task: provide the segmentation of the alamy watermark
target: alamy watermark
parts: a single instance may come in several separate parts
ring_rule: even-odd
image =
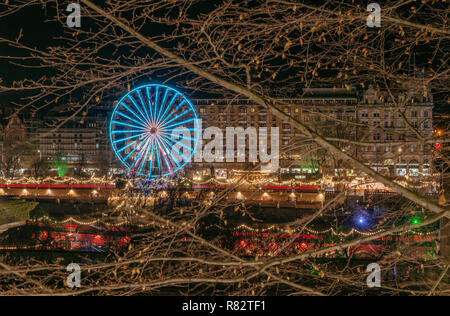
[[[171,148],[171,154],[177,162],[191,162],[192,156],[194,162],[246,162],[261,163],[261,171],[268,173],[277,172],[279,165],[279,157],[280,153],[279,138],[279,127],[271,127],[269,132],[268,127],[248,127],[245,129],[241,127],[226,127],[225,132],[218,127],[211,126],[202,130],[202,119],[196,119],[194,123],[195,128],[191,130],[187,128],[180,127],[172,130],[171,134],[171,138],[177,141]],[[198,144],[193,155],[191,153],[194,139],[198,139]]]
[[[379,4],[377,3],[369,3],[367,7],[367,12],[371,12],[367,18],[367,26],[371,28],[377,27],[377,28],[381,27],[381,8]]]
[[[70,288],[78,287],[77,288],[81,287],[81,269],[79,265],[75,263],[71,263],[66,267],[66,271],[71,273],[67,276],[66,281],[67,286]]]
[[[66,10],[67,12],[71,12],[67,17],[66,22],[69,28],[70,27],[75,27],[80,28],[81,26],[81,9],[79,4],[77,3],[71,3],[67,6]]]
[[[367,266],[366,271],[367,272],[371,272],[368,276],[366,280],[367,286],[370,288],[376,287],[380,287],[381,285],[381,269],[378,263],[372,263]]]

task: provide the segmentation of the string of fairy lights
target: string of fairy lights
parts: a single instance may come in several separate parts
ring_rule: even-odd
[[[47,183],[62,184],[68,184],[66,183],[75,184],[87,184],[85,183],[94,184],[108,184],[112,183],[113,179],[106,177],[97,177],[93,176],[89,178],[83,179],[67,176],[62,177],[50,177],[42,178],[24,177],[11,179],[5,178],[0,177],[0,183],[11,184],[11,183],[24,184],[43,184]]]
[[[204,181],[201,181],[201,175],[194,175],[192,179],[185,177],[182,179],[196,185],[205,185],[215,183],[213,184],[224,185],[235,184],[239,182],[239,184],[256,185],[270,184],[277,185],[289,185],[294,183],[303,184],[301,183],[312,184],[317,184],[322,182],[322,178],[308,181],[298,179],[294,179],[283,181],[276,181],[280,177],[277,175],[271,177],[267,174],[259,172],[259,171],[254,173],[247,171],[233,169],[229,172],[237,176],[226,179],[222,181],[216,178],[212,177]],[[248,173],[248,177],[242,180],[241,177],[244,173]],[[248,178],[256,177],[256,179],[249,180]]]
[[[84,221],[76,219],[77,218],[70,217],[60,221],[51,218],[47,216],[43,216],[34,220],[38,222],[46,220],[44,221],[50,222],[54,224],[67,224],[71,223],[79,225],[84,225],[88,226],[93,225],[97,225],[101,224],[105,226],[106,227],[120,227],[133,224],[132,223],[132,222],[128,220],[124,220],[116,223],[110,223],[97,219],[89,221]],[[142,228],[152,226],[157,224],[156,221],[152,221],[146,224],[136,224],[137,227]],[[166,226],[165,224],[164,227]]]
[[[72,223],[80,225],[84,225],[88,226],[91,225],[102,224],[108,227],[118,227],[126,225],[130,223],[130,222],[126,220],[116,223],[108,223],[103,221],[99,219],[97,219],[90,221],[83,221],[70,217],[66,219],[59,221],[49,218],[51,217],[45,216],[41,217],[35,220],[38,221],[46,221],[51,222],[57,224],[65,224]]]
[[[125,220],[115,223],[108,223],[99,219],[97,219],[90,221],[84,221],[71,217],[59,221],[52,219],[47,216],[36,219],[36,221],[43,221],[43,220],[57,224],[64,224],[73,223],[79,225],[96,225],[101,224],[107,227],[119,227],[132,224],[129,220]],[[330,233],[334,236],[343,237],[348,237],[354,234],[357,234],[363,236],[372,236],[383,232],[385,230],[382,229],[370,232],[364,232],[354,228],[347,232],[338,232],[332,227],[322,230],[316,230],[306,227],[305,229],[309,234],[322,235]],[[242,224],[234,228],[237,230],[244,230],[259,233],[265,233],[271,231],[275,231],[286,234],[293,234],[297,233],[291,229],[284,228],[274,225],[264,228],[254,228],[244,224]],[[436,231],[424,232],[420,232],[412,230],[408,230],[397,234],[402,235],[409,233],[422,236],[429,236],[437,233]],[[146,224],[140,224],[134,225],[140,228],[148,227],[157,224],[153,221]],[[223,228],[217,225],[214,225],[218,227]]]
[[[347,233],[343,232],[338,232],[331,227],[327,229],[323,230],[316,230],[306,227],[305,229],[312,234],[320,235],[330,233],[335,236],[343,237],[347,237],[353,234],[358,234],[364,236],[372,236],[383,232],[385,230],[381,229],[376,231],[370,232],[364,232],[357,229],[353,228]],[[289,234],[296,233],[290,229],[284,229],[278,226],[273,225],[269,227],[265,228],[257,229],[259,228],[253,228],[244,224],[242,224],[236,227],[238,229],[244,229],[249,231],[254,232],[262,233],[275,230],[284,233]],[[417,235],[426,236],[431,235],[437,233],[434,231],[428,232],[424,232],[424,233],[411,230],[407,230],[398,234],[403,235],[410,232]]]
[[[324,176],[319,179],[313,179],[309,180],[303,179],[293,179],[282,181],[278,181],[278,175],[269,178],[268,174],[259,173],[254,174],[250,172],[249,174],[250,178],[256,175],[257,179],[251,179],[247,178],[243,179],[239,176],[234,177],[222,180],[212,177],[204,181],[201,181],[201,176],[195,175],[191,178],[183,176],[179,179],[183,182],[190,183],[194,185],[204,185],[213,184],[225,186],[239,183],[239,185],[274,185],[287,186],[296,184],[332,186],[333,186],[337,183],[329,176]],[[58,184],[112,184],[115,180],[110,177],[95,177],[94,174],[91,178],[82,179],[68,176],[60,177],[51,177],[41,178],[25,177],[10,179],[0,177],[0,183],[9,184],[13,183],[18,184],[43,184],[47,183]],[[363,178],[356,178],[347,185],[353,188],[362,185],[371,185]],[[133,183],[133,179],[127,179],[125,178],[120,180],[126,181],[126,188],[134,187]],[[240,170],[232,170],[230,171],[236,175],[240,175],[244,171]],[[396,180],[397,183],[408,186],[408,183]],[[425,182],[421,185],[436,184],[433,182]]]

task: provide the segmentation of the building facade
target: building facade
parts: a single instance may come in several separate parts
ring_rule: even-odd
[[[39,151],[42,156],[50,161],[56,157],[64,159],[69,167],[78,171],[90,172],[101,171],[100,173],[108,172],[112,166],[112,162],[107,134],[107,121],[105,116],[100,115],[84,117],[82,121],[71,121],[56,129],[41,127],[38,128],[39,138]]]
[[[397,95],[395,103],[387,92],[378,91],[371,85],[361,95],[353,90],[329,88],[304,89],[301,98],[278,100],[277,104],[282,104],[282,111],[308,126],[339,147],[368,165],[387,176],[396,177],[413,177],[422,178],[430,175],[433,161],[432,144],[428,142],[417,143],[417,133],[425,139],[433,135],[433,100],[429,89],[406,89],[404,93]],[[352,176],[355,171],[349,166],[326,153],[299,131],[291,124],[282,121],[263,108],[246,99],[192,99],[198,115],[202,120],[202,129],[212,126],[218,127],[225,132],[227,127],[240,127],[244,129],[278,128],[280,149],[279,169],[280,179],[298,178],[303,179],[319,173],[335,176]],[[57,116],[53,117],[20,119],[16,116],[11,119],[2,134],[5,149],[15,138],[23,139],[28,136],[36,146],[33,156],[52,162],[57,156],[65,160],[69,168],[88,172],[97,171],[118,173],[123,172],[119,163],[113,156],[108,137],[108,121],[112,108],[103,107],[77,121],[70,121],[57,129],[47,124],[61,120]],[[228,162],[222,157],[214,162],[192,162],[187,171],[205,177],[229,178],[238,170],[249,170],[255,165],[247,160],[243,162]],[[246,137],[246,149],[250,148],[250,141],[256,141]],[[271,150],[269,141],[267,150]],[[245,154],[248,159],[248,149]]]
[[[429,142],[417,143],[417,132],[425,139],[433,135],[433,101],[430,91],[411,92],[399,95],[397,102],[393,102],[386,92],[379,92],[371,86],[360,96],[345,89],[322,88],[316,89],[305,89],[302,98],[279,100],[278,104],[285,104],[282,110],[320,134],[339,147],[384,175],[394,177],[425,177],[430,175],[433,156],[432,148],[433,144]],[[294,125],[282,121],[263,108],[254,104],[249,100],[204,100],[192,100],[198,107],[199,114],[203,121],[203,127],[216,126],[224,130],[230,126],[247,128],[278,127],[280,148],[280,173],[285,174],[311,174],[319,171],[336,176],[351,176],[353,172],[352,167],[345,164],[323,152],[311,142],[304,142],[305,136],[295,129]],[[223,177],[227,169],[249,169],[249,163],[214,162],[197,164],[196,168],[206,167],[201,173],[207,174],[209,169],[221,169],[220,173]]]

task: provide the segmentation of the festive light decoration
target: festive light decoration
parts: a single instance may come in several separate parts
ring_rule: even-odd
[[[128,225],[130,222],[126,220],[121,222],[115,223],[108,223],[97,219],[90,221],[81,221],[76,219],[72,217],[70,217],[64,220],[60,221],[54,220],[48,217],[48,216],[44,216],[39,218],[35,221],[43,221],[43,220],[56,224],[61,224],[74,223],[80,225],[89,225],[102,224],[107,227],[118,227],[126,225]]]
[[[370,232],[364,232],[354,228],[347,232],[339,232],[335,231],[333,227],[323,230],[316,230],[306,227],[305,230],[312,234],[319,235],[330,233],[333,235],[343,237],[347,237],[353,234],[358,234],[364,236],[371,236],[383,232],[382,229],[376,231]],[[235,229],[240,230],[244,229],[253,232],[263,232],[276,231],[288,234],[299,233],[294,230],[290,229],[284,229],[280,227],[273,225],[269,227],[260,229],[250,227],[244,224],[238,225]],[[402,235],[410,232],[420,236],[433,234],[436,232],[428,232],[424,233],[411,230],[408,230],[399,234]]]
[[[117,104],[111,117],[109,128],[110,139],[112,147],[117,157],[125,167],[133,173],[152,179],[167,176],[172,176],[190,162],[200,139],[200,129],[194,125],[198,115],[191,103],[183,94],[167,86],[156,84],[148,84],[134,89],[127,93]],[[195,134],[193,138],[182,135],[185,131]]]
[[[421,220],[420,222],[420,218],[416,217],[414,217],[413,219],[412,217],[411,223],[415,225],[420,224]]]
[[[141,224],[133,223],[128,220],[123,220],[119,222],[113,223],[106,222],[99,219],[97,219],[90,221],[82,221],[77,219],[73,217],[70,217],[60,221],[52,219],[48,216],[44,216],[34,220],[37,221],[46,221],[55,224],[67,224],[71,223],[79,225],[98,225],[100,224],[106,227],[118,227],[132,225],[141,228],[145,228],[151,226],[158,225],[158,227],[171,229],[175,228],[169,225],[160,225],[162,224],[155,221],[151,221],[146,224]],[[140,217],[145,217],[144,215]]]
[[[115,186],[111,178],[104,177],[100,178],[93,176],[88,179],[83,179],[72,177],[65,176],[57,178],[53,177],[40,178],[26,177],[10,179],[6,178],[0,178],[0,187],[4,187],[9,186],[13,184],[15,185],[19,184],[26,185],[33,185],[33,188],[39,185],[43,188],[47,185],[59,184],[70,185],[79,184],[81,185],[86,184],[90,185],[94,184],[100,186]]]
[[[359,215],[361,216],[358,216],[356,220],[356,224],[360,227],[366,227],[368,223],[367,224],[367,220],[365,216]]]

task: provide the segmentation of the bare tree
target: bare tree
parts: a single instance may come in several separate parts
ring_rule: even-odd
[[[230,209],[254,221],[261,221],[241,203],[231,204],[226,198],[249,174],[243,175],[232,188],[220,192],[212,201],[204,199],[191,206],[178,207],[171,205],[169,215],[145,204],[146,197],[132,197],[126,194],[117,198],[116,208],[146,230],[138,234],[132,247],[109,262],[88,267],[96,270],[83,281],[90,286],[74,292],[61,288],[61,266],[43,264],[32,267],[14,267],[2,263],[0,273],[6,294],[42,293],[47,294],[127,294],[164,292],[177,288],[180,294],[232,294],[249,295],[280,294],[362,294],[368,292],[362,266],[318,264],[316,258],[385,236],[405,234],[411,230],[434,224],[449,217],[448,208],[404,186],[371,168],[356,154],[362,146],[423,145],[432,150],[435,135],[422,135],[420,128],[410,123],[404,111],[408,98],[394,97],[403,91],[402,83],[411,81],[414,93],[426,98],[430,87],[437,96],[448,96],[448,11],[444,3],[423,1],[420,5],[389,0],[383,4],[382,28],[369,29],[366,24],[367,12],[361,4],[327,0],[320,4],[278,0],[254,2],[226,1],[206,5],[201,1],[122,1],[114,0],[100,6],[88,0],[81,0],[83,23],[90,23],[92,28],[67,28],[61,12],[62,4],[54,1],[10,1],[0,17],[14,15],[29,6],[45,6],[59,13],[54,19],[62,24],[62,44],[43,49],[29,47],[18,39],[1,38],[0,42],[28,52],[25,60],[38,67],[57,69],[56,74],[36,80],[26,78],[22,81],[0,86],[0,92],[27,91],[33,95],[17,102],[17,111],[37,112],[56,106],[73,95],[80,95],[78,102],[67,108],[65,118],[53,124],[56,129],[69,120],[82,118],[100,99],[112,102],[121,91],[149,78],[173,82],[191,93],[204,92],[231,98],[245,97],[268,111],[279,120],[295,127],[298,136],[291,148],[335,161],[338,166],[350,166],[374,182],[381,182],[404,198],[377,224],[373,233],[337,242],[332,245],[293,253],[285,250],[294,245],[295,239],[285,241],[274,258],[254,254],[244,257],[218,239],[208,239],[200,234],[199,226],[205,218],[216,218],[220,226],[226,227]],[[300,87],[307,88],[321,85],[365,88],[370,83],[385,89],[394,113],[400,116],[412,136],[400,141],[375,142],[367,139],[355,139],[350,132],[337,126],[362,127],[357,124],[332,117],[335,133],[327,133],[315,123],[301,120],[283,110],[289,97],[298,95]],[[412,293],[416,294],[449,293],[438,286],[442,279],[440,273],[434,282],[425,278],[409,282],[409,275],[429,269],[441,272],[448,268],[444,260],[436,260],[426,264],[408,254],[399,244],[381,261],[385,272],[401,265],[411,267],[404,281],[389,280],[379,289],[382,294]],[[300,234],[307,232],[313,222],[323,216],[333,217],[338,196],[315,213],[288,224],[287,230]],[[401,222],[401,218],[409,216],[413,212],[424,212],[421,223]],[[416,56],[424,76],[418,79],[410,61]],[[12,62],[19,63],[18,58],[2,56]],[[53,272],[50,276],[42,277],[42,270]],[[419,56],[423,50],[434,53]],[[368,128],[366,136],[374,132]]]

